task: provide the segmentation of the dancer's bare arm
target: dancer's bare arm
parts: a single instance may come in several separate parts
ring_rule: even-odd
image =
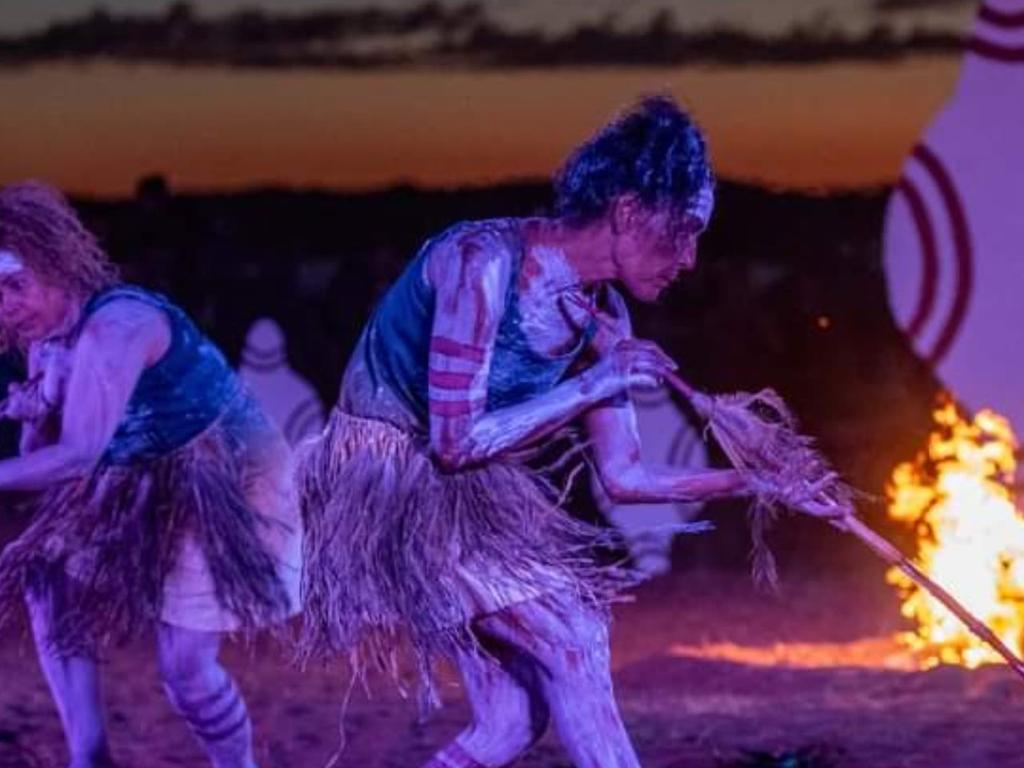
[[[699,470],[652,464],[641,459],[640,441],[635,411],[627,393],[623,392],[620,396],[588,410],[584,416],[584,423],[593,448],[594,459],[602,485],[611,500],[620,503],[685,502],[747,494],[751,492],[747,478],[735,470]],[[633,336],[626,303],[615,291],[607,291],[608,306],[604,308],[598,333],[592,345],[594,353],[603,358],[618,343]]]
[[[765,495],[801,512],[827,518],[841,516],[848,511],[837,502],[821,495],[820,490],[810,486],[795,488],[779,488],[755,474],[728,470],[693,470],[644,462],[641,458],[640,445],[634,410],[628,399],[598,406],[588,411],[584,417],[601,483],[610,499],[619,503],[686,502],[733,496]]]
[[[57,341],[33,345],[28,352],[27,381],[10,385],[3,409],[3,417],[21,421],[19,452],[24,455],[56,441],[60,431],[60,404],[63,400],[67,379],[69,350]]]
[[[163,355],[170,343],[170,327],[160,311],[134,300],[117,300],[100,309],[89,319],[72,351],[58,438],[53,442],[25,455],[0,462],[0,490],[38,490],[53,483],[85,475],[95,466],[118,427],[137,381],[144,370]]]
[[[675,366],[653,345],[633,340],[619,345],[596,365],[554,387],[551,391],[525,402],[488,412],[486,398],[495,338],[504,307],[511,269],[511,257],[500,235],[483,230],[454,235],[449,241],[439,244],[428,261],[427,276],[435,288],[436,300],[429,359],[429,404],[431,448],[439,462],[451,470],[477,463],[548,435],[589,408],[625,390],[634,377],[655,377]]]
[[[685,502],[751,494],[750,484],[747,478],[736,470],[695,470],[686,468],[652,464],[641,459],[640,444],[634,408],[627,398],[612,404],[603,404],[588,411],[584,419],[602,486],[611,500],[620,503]]]
[[[823,479],[817,486],[778,487],[771,479],[735,470],[694,470],[650,463],[642,460],[635,411],[626,393],[612,401],[606,401],[586,412],[584,418],[601,482],[610,499],[622,503],[639,503],[676,501],[683,502],[704,500],[722,497],[758,495],[775,500],[801,512],[825,518],[834,518],[847,512],[838,501],[821,494],[829,479]],[[609,291],[609,305],[601,314],[600,331],[593,343],[595,354],[602,355],[632,334],[627,307],[617,292]]]

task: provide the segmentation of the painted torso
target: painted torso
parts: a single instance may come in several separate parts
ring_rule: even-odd
[[[171,332],[170,346],[163,356],[143,372],[133,391],[124,415],[103,457],[103,463],[132,464],[157,459],[186,444],[216,421],[240,393],[240,383],[220,351],[195,325],[184,311],[160,295],[134,286],[120,285],[95,294],[84,307],[77,331],[82,329],[90,316],[111,302],[125,300],[139,301],[160,310],[166,316]]]
[[[352,414],[384,419],[414,433],[424,433],[428,424],[427,382],[429,349],[435,306],[435,292],[428,277],[428,259],[444,258],[445,247],[452,238],[485,235],[479,239],[490,247],[500,249],[510,265],[510,278],[502,300],[501,317],[493,344],[486,399],[486,410],[495,410],[531,399],[554,388],[587,345],[595,329],[592,323],[582,330],[571,323],[557,302],[542,290],[541,267],[524,253],[516,221],[511,218],[459,224],[426,243],[381,301],[365,329],[347,369],[341,392],[341,406]]]

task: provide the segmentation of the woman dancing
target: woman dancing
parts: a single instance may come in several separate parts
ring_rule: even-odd
[[[0,190],[0,325],[29,358],[29,383],[11,388],[4,415],[23,420],[22,455],[0,461],[0,490],[35,491],[32,522],[0,555],[0,610],[26,596],[41,665],[61,717],[73,768],[112,767],[102,713],[96,655],[105,646],[155,628],[161,674],[167,692],[217,768],[252,768],[251,727],[243,699],[217,657],[224,632],[267,626],[297,610],[301,535],[287,444],[239,383],[222,355],[177,306],[155,293],[118,283],[113,266],[59,192],[39,183],[20,183]]]
[[[550,484],[523,459],[572,420],[582,417],[600,481],[611,497],[622,502],[691,501],[749,493],[758,480],[732,470],[692,472],[642,464],[628,388],[653,385],[675,366],[654,343],[633,338],[620,286],[639,301],[654,301],[681,271],[694,268],[698,238],[711,217],[714,185],[701,132],[686,114],[667,98],[653,98],[637,105],[576,150],[556,177],[557,211],[554,217],[462,222],[426,243],[371,316],[345,374],[338,403],[322,438],[303,457],[299,480],[307,539],[305,554],[306,649],[310,652],[349,652],[359,675],[371,664],[393,667],[399,643],[410,641],[428,687],[431,656],[441,652],[457,663],[473,713],[473,723],[428,763],[428,768],[488,768],[509,764],[540,736],[551,719],[571,759],[581,768],[635,768],[639,764],[612,697],[606,605],[622,585],[621,574],[594,561],[589,550],[601,533],[561,512]]]

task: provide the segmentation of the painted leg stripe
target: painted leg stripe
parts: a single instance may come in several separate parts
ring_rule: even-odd
[[[244,712],[244,706],[240,706],[242,702],[240,697],[235,694],[225,701],[211,715],[209,708],[205,711],[193,709],[185,712],[184,717],[196,732],[212,729],[217,729],[240,709]]]
[[[249,718],[246,710],[243,704],[238,717],[228,725],[218,730],[196,730],[195,732],[204,742],[216,742],[225,740],[235,735],[249,724]]]
[[[207,709],[212,706],[214,706],[227,695],[233,693],[233,684],[230,678],[226,678],[224,683],[216,691],[193,701],[180,701],[179,707],[182,711],[197,712]]]

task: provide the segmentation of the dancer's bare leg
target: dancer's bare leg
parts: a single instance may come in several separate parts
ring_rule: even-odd
[[[485,654],[460,653],[457,662],[473,717],[472,723],[426,764],[423,768],[493,768],[510,764],[542,736],[548,725],[549,711],[544,701],[536,663],[511,646],[481,638],[486,647]]]
[[[217,660],[221,639],[221,633],[191,630],[162,623],[158,629],[159,667],[167,695],[205,750],[214,768],[256,768],[252,752],[252,728],[245,704],[230,675]]]
[[[573,602],[549,597],[520,603],[482,619],[481,626],[489,635],[518,649],[536,660],[541,670],[539,677],[555,728],[564,747],[578,768],[640,768],[640,763],[619,714],[612,687],[608,633],[606,622],[592,610]]]
[[[110,755],[103,715],[98,666],[94,658],[86,656],[71,656],[58,654],[50,644],[51,633],[63,614],[72,586],[66,578],[56,581],[48,589],[25,595],[40,666],[48,684],[62,723],[70,759],[69,768],[113,768],[115,765]]]
[[[475,721],[423,768],[497,768],[511,762],[543,734],[549,712],[561,741],[577,768],[641,768],[615,704],[610,674],[607,626],[596,613],[573,603],[544,599],[523,602],[477,620],[475,627],[493,658],[465,656],[458,661]]]

